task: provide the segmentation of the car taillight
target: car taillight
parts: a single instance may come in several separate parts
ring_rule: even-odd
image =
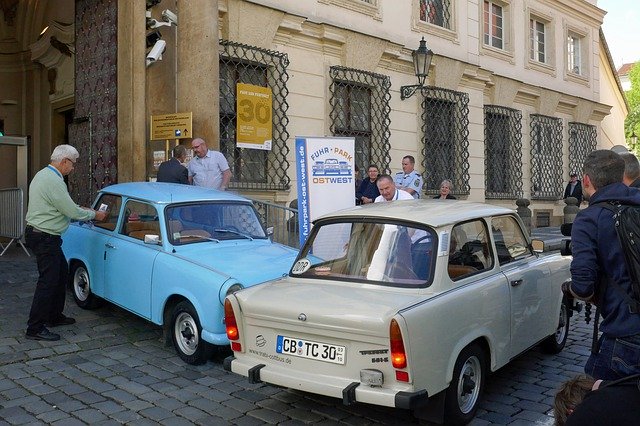
[[[237,340],[240,338],[236,320],[232,305],[229,300],[225,300],[224,308],[225,316],[226,333],[229,340],[232,341]],[[232,350],[237,351],[241,350],[240,344],[237,342],[232,342]]]
[[[390,343],[392,364],[394,368],[402,369],[407,367],[407,360],[400,327],[395,319],[392,319],[390,326]]]

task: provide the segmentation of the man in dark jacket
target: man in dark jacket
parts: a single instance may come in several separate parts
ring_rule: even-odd
[[[625,163],[625,169],[624,174],[623,181],[626,185],[631,187],[640,188],[640,163],[635,155],[629,152],[619,154],[623,159]]]
[[[176,145],[173,149],[173,158],[160,164],[157,176],[157,181],[160,182],[177,183],[188,184],[188,171],[186,167],[181,164],[185,159],[187,154],[186,149],[183,145]]]
[[[584,163],[582,184],[585,197],[589,202],[589,207],[578,213],[573,224],[571,237],[573,257],[571,265],[571,293],[577,298],[593,302],[598,306],[603,319],[600,328],[602,335],[599,341],[599,352],[591,354],[585,366],[585,372],[595,378],[611,380],[616,379],[640,372],[640,314],[631,313],[623,291],[631,294],[631,280],[626,266],[622,248],[617,237],[612,212],[596,203],[612,201],[633,205],[640,205],[640,191],[626,186],[622,181],[625,164],[623,160],[617,153],[607,150],[596,150],[589,154]]]
[[[577,178],[577,173],[571,173],[570,180],[565,189],[563,199],[570,197],[575,197],[578,201],[578,207],[582,202],[583,196],[583,192],[581,182]]]
[[[379,168],[374,164],[369,165],[367,173],[368,177],[362,180],[356,192],[356,198],[363,204],[373,203],[376,198],[380,195],[376,182],[379,175]]]

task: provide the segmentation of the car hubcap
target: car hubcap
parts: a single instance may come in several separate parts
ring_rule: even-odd
[[[461,412],[465,414],[469,413],[474,407],[479,396],[481,379],[481,371],[479,359],[475,357],[470,357],[465,363],[461,371],[458,383],[458,404]]]
[[[178,345],[183,353],[187,355],[193,355],[197,349],[199,341],[199,337],[197,331],[198,330],[197,325],[193,317],[187,313],[182,312],[176,319],[174,332]]]
[[[90,291],[88,275],[86,271],[82,268],[78,268],[75,272],[73,281],[74,285],[74,291],[76,296],[78,300],[83,301],[87,300]]]
[[[561,307],[560,314],[559,323],[558,328],[556,332],[556,342],[561,345],[566,335],[566,326],[568,319],[568,315],[566,305],[563,303]]]

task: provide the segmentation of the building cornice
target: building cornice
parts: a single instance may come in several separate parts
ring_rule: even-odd
[[[539,0],[541,3],[560,11],[565,15],[573,17],[596,27],[600,27],[607,12],[591,4],[584,0]]]

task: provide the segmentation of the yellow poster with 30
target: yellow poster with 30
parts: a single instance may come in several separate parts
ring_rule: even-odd
[[[237,116],[236,143],[238,147],[256,149],[271,150],[272,142],[272,93],[271,88],[241,83],[237,83]]]

